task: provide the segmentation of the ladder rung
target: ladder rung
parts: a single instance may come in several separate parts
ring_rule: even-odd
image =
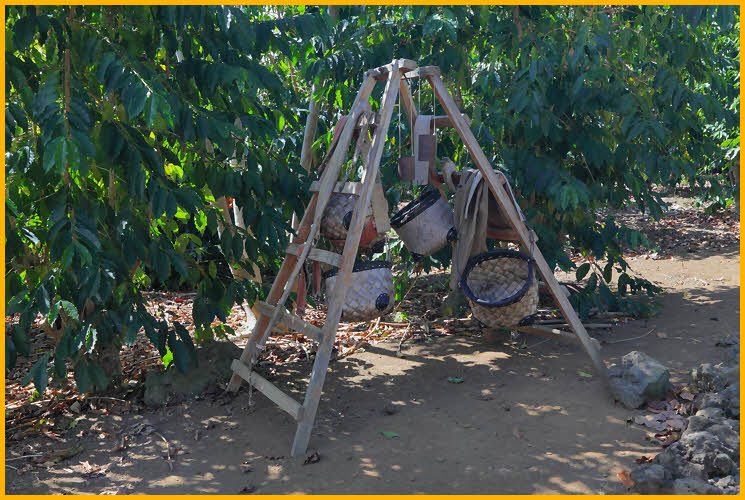
[[[302,416],[303,406],[266,379],[262,377],[254,371],[250,370],[246,364],[236,359],[231,363],[231,369],[267,397],[281,408],[292,416],[295,420],[299,420]]]
[[[317,341],[320,341],[321,337],[321,329],[313,325],[308,323],[296,316],[282,309],[279,316],[278,323],[297,331],[312,338]],[[255,308],[263,315],[270,316],[274,313],[275,307],[262,301],[257,301],[255,304]]]
[[[322,262],[337,267],[341,267],[342,255],[321,249],[314,248],[309,252],[308,259],[315,261]],[[292,243],[288,247],[286,251],[288,254],[297,255],[299,256],[302,251],[302,245]]]
[[[436,128],[450,128],[454,126],[449,116],[445,115],[440,116],[435,116],[433,120]],[[472,124],[472,120],[465,114],[461,114],[462,117],[466,124],[470,126]]]
[[[359,196],[362,190],[362,183],[358,182],[336,182],[331,192],[338,193],[350,194],[354,195]],[[320,181],[313,181],[310,188],[310,192],[319,192],[321,184]]]

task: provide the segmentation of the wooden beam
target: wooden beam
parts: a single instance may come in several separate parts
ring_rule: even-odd
[[[425,78],[435,76],[441,76],[441,69],[437,66],[424,66],[405,73],[405,79]]]
[[[400,82],[399,97],[401,104],[408,119],[409,129],[413,130],[413,125],[416,121],[418,115],[418,111],[409,87],[407,82],[402,79]]]
[[[371,77],[378,81],[386,80],[389,77],[389,73],[393,70],[395,64],[397,70],[403,73],[408,73],[416,69],[418,65],[416,61],[405,59],[399,59],[392,62],[392,63],[369,70],[364,75],[364,77]]]
[[[582,346],[582,343],[578,337],[578,336],[571,332],[564,331],[559,329],[546,326],[534,325],[528,326],[519,326],[512,328],[515,330],[520,332],[544,337],[563,342],[570,343]],[[600,350],[601,348],[600,342],[596,339],[588,336],[591,342],[596,349]]]
[[[340,254],[317,248],[313,248],[308,255],[308,259],[312,261],[322,262],[337,267],[341,266],[342,258]],[[302,251],[302,245],[294,244],[295,243],[288,245],[287,253],[294,255],[299,255]]]
[[[235,374],[252,384],[253,387],[258,390],[268,398],[293,417],[296,421],[301,419],[303,414],[303,406],[273,384],[249,368],[246,364],[239,360],[233,360],[231,367]]]
[[[297,316],[282,309],[280,311],[277,323],[285,326],[314,339],[316,342],[320,341],[321,335],[321,329],[311,324],[306,322]],[[257,301],[255,304],[255,308],[263,315],[271,317],[279,306],[273,306],[262,301]]]
[[[454,127],[453,123],[449,116],[445,115],[440,115],[433,118],[433,123],[435,128],[450,128]],[[472,124],[472,120],[466,115],[462,114],[463,119],[469,126]]]
[[[323,330],[323,337],[319,345],[303,405],[304,414],[298,425],[291,452],[292,456],[297,456],[306,452],[319,402],[334,343],[334,338],[341,316],[352,273],[352,269],[357,255],[359,244],[367,213],[367,208],[370,203],[391,117],[398,93],[401,74],[398,70],[398,61],[393,61],[380,106],[381,114],[381,123],[377,129],[365,163],[366,169],[363,179],[363,190],[353,212],[352,220],[343,251],[343,261],[333,288],[329,296],[329,305]]]
[[[480,147],[473,133],[462,118],[461,113],[449,92],[439,76],[428,76],[428,80],[432,86],[438,98],[454,125],[475,163],[481,171],[485,180],[507,220],[519,234],[523,245],[530,246],[530,235],[527,227],[521,219],[508,193]],[[572,306],[560,288],[559,284],[541,253],[536,247],[534,258],[540,274],[549,287],[552,295],[563,315],[572,326],[573,330],[580,340],[582,346],[601,377],[607,382],[607,370],[604,364]]]

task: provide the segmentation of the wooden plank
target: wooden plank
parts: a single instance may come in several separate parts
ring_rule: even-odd
[[[342,312],[343,304],[351,278],[352,270],[356,257],[368,207],[371,199],[382,153],[398,92],[401,74],[398,70],[398,64],[394,60],[383,94],[381,105],[381,124],[377,129],[369,152],[363,181],[364,185],[360,200],[355,209],[343,252],[343,261],[333,289],[331,293],[325,324],[322,330],[323,337],[319,345],[303,405],[304,414],[298,425],[291,452],[293,457],[305,453],[310,437],[313,423],[322,391],[323,384],[333,348],[334,338]]]
[[[435,128],[450,128],[454,127],[451,119],[446,115],[442,116],[438,115],[433,118],[433,123]],[[472,120],[466,115],[462,114],[463,119],[469,126],[472,124]]]
[[[405,76],[406,79],[424,78],[436,76],[441,76],[441,69],[437,66],[424,66],[413,70],[406,73]]]
[[[314,340],[319,341],[321,337],[321,329],[311,324],[306,322],[297,316],[289,312],[282,309],[279,316],[277,323],[285,326],[314,339]],[[255,308],[262,314],[270,317],[278,306],[273,306],[262,301],[257,301],[255,304]]]
[[[578,336],[571,332],[564,331],[556,328],[552,328],[548,326],[534,325],[530,325],[528,326],[522,326],[514,327],[514,330],[524,333],[540,336],[563,342],[575,344],[581,346],[582,344]],[[601,346],[599,341],[593,337],[589,337],[591,343],[599,350]]]
[[[313,248],[308,255],[308,260],[321,262],[337,267],[341,266],[342,258],[340,254],[316,248]],[[295,244],[293,243],[288,246],[287,253],[294,255],[298,255],[302,250],[301,245]]]
[[[359,182],[338,182],[333,185],[332,192],[335,193],[340,193],[356,195],[358,196],[362,189],[362,184]],[[321,181],[314,181],[311,183],[310,192],[319,192],[321,185]]]
[[[309,239],[313,240],[320,227],[320,218],[331,194],[330,189],[333,182],[338,176],[343,157],[340,153],[341,148],[336,148],[329,162],[332,166],[324,171],[322,178],[326,183],[319,191],[313,195],[301,222],[294,242],[300,244]],[[288,281],[292,286],[307,255],[298,256],[288,255],[284,261],[277,275],[267,298],[269,304],[285,303],[291,287],[287,287]],[[260,315],[240,359],[244,363],[253,363],[257,347],[262,345],[277,319],[264,315]],[[376,81],[371,78],[365,79],[353,104],[353,110],[363,110],[365,103],[369,105],[368,100]],[[353,120],[343,129],[340,140],[344,146],[344,155],[351,139]],[[227,391],[236,392],[240,387],[242,378],[234,373],[227,387]]]
[[[479,169],[508,221],[519,234],[523,244],[529,247],[530,239],[528,229],[521,219],[502,183],[478,144],[475,137],[463,119],[461,113],[441,79],[437,76],[429,76],[428,79],[445,111],[451,119],[458,133]],[[579,338],[583,348],[593,363],[600,376],[607,382],[606,368],[577,315],[567,298],[561,290],[559,284],[540,251],[536,247],[534,257],[538,270],[549,287],[552,295],[563,315],[572,326],[573,331]]]
[[[393,69],[394,65],[396,65],[396,69],[402,73],[409,73],[417,68],[417,62],[409,59],[400,59],[392,61],[392,63],[369,70],[363,75],[366,77],[371,77],[378,81],[389,79],[389,74]]]
[[[296,421],[302,418],[303,410],[302,405],[281,390],[273,384],[249,368],[246,364],[239,360],[232,360],[231,368],[235,373],[248,382],[268,398],[293,417]]]
[[[413,129],[413,123],[415,123],[418,116],[418,110],[412,96],[408,83],[403,79],[401,79],[399,87],[399,96],[400,102],[408,119],[409,129]]]

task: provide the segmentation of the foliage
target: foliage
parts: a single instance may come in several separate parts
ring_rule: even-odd
[[[458,105],[473,118],[472,128],[493,165],[506,173],[517,190],[549,264],[572,268],[566,249],[575,248],[590,261],[577,269],[577,279],[588,279],[588,291],[578,308],[624,306],[626,293],[656,288],[629,274],[622,248],[647,244],[643,234],[617,224],[609,213],[633,203],[658,218],[666,206],[650,185],[672,186],[684,178],[727,200],[727,190],[716,191],[727,161],[739,156],[739,9],[735,7],[588,6],[566,7],[471,6],[341,6],[334,22],[324,9],[307,7],[140,6],[8,6],[6,16],[6,314],[15,318],[6,333],[6,368],[29,351],[28,331],[39,314],[58,343],[30,372],[41,390],[50,371],[62,377],[71,363],[80,389],[107,385],[93,354],[97,346],[130,342],[142,327],[161,353],[184,370],[194,345],[183,325],[146,313],[142,291],[155,282],[174,282],[197,289],[193,314],[197,340],[226,331],[210,326],[237,302],[254,301],[263,291],[246,280],[221,281],[216,260],[247,269],[256,261],[265,275],[274,274],[286,243],[291,214],[300,213],[307,198],[307,179],[298,165],[307,97],[314,83],[323,104],[314,151],[320,157],[330,142],[333,125],[349,109],[365,70],[401,57],[440,67]],[[382,177],[392,203],[416,193],[396,179],[396,156],[409,145],[397,143],[396,126],[408,137],[408,126],[394,118],[382,164]],[[223,195],[240,201],[247,230],[225,231],[217,238],[220,214],[212,203]],[[439,153],[466,168],[469,155],[451,131],[438,137]],[[414,92],[423,112],[442,114],[426,84]],[[448,249],[422,263],[424,268],[450,264]],[[379,102],[380,84],[371,101]]]
[[[92,355],[97,345],[130,343],[142,327],[163,356],[170,352],[180,370],[188,366],[194,341],[182,324],[147,314],[142,291],[155,279],[163,283],[171,274],[197,291],[193,315],[197,339],[214,334],[211,324],[216,317],[223,320],[234,303],[256,300],[257,286],[243,279],[224,284],[215,273],[215,263],[200,258],[217,235],[219,213],[210,203],[222,195],[242,200],[244,221],[253,233],[223,231],[218,248],[229,265],[250,265],[239,260],[244,250],[267,273],[275,271],[278,255],[285,246],[292,212],[302,212],[304,187],[296,161],[301,136],[297,95],[275,70],[277,54],[289,54],[327,30],[326,18],[287,8],[282,14],[261,7],[181,6],[101,7],[8,7],[6,11],[6,278],[7,314],[17,320],[6,336],[6,368],[12,367],[17,352],[28,356],[28,333],[38,314],[58,341],[55,351],[42,358],[31,371],[40,391],[46,383],[47,360],[56,374],[64,378],[67,363],[72,363],[80,390],[106,385]],[[245,167],[231,167],[231,157]]]

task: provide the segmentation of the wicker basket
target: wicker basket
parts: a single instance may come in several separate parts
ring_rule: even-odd
[[[419,258],[433,254],[445,246],[448,242],[453,241],[457,238],[457,233],[454,227],[454,215],[448,204],[440,195],[438,191],[430,187],[416,199],[408,204],[391,218],[391,226],[395,231],[415,258]]]
[[[532,258],[515,250],[499,249],[476,255],[470,258],[462,275],[459,283],[469,300],[474,317],[489,327],[510,327],[529,322],[537,311],[538,301],[538,285],[534,275],[534,262]]]
[[[333,243],[338,249],[344,246],[358,197],[354,195],[341,193],[332,193],[323,214],[320,231],[322,235]],[[364,250],[374,246],[383,240],[386,235],[378,233],[375,227],[371,209],[365,221],[364,229],[360,239],[359,248]]]
[[[344,302],[341,320],[347,322],[367,321],[388,313],[393,308],[395,292],[390,262],[384,261],[357,262],[353,268],[352,275]],[[327,296],[333,291],[339,269],[335,268],[323,274],[325,282]]]

